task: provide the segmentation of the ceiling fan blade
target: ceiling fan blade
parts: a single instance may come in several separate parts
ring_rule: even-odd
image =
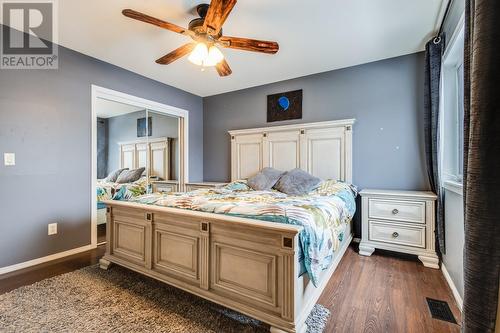
[[[188,43],[178,48],[164,56],[156,60],[156,63],[164,65],[167,65],[180,58],[184,56],[192,51],[196,45],[195,43]]]
[[[207,14],[204,20],[204,28],[207,33],[213,36],[215,36],[219,33],[221,28],[237,1],[235,0],[212,0],[209,7]]]
[[[183,28],[177,25],[158,19],[131,9],[124,9],[122,12],[123,15],[133,19],[148,23],[177,33],[183,34],[190,35],[189,30]]]
[[[243,50],[255,52],[259,52],[263,53],[274,54],[279,51],[279,46],[277,42],[257,40],[244,38],[223,36],[218,39],[218,40],[224,47]]]
[[[219,76],[223,77],[228,76],[232,73],[232,71],[227,62],[224,58],[223,60],[216,65],[216,69],[219,75]]]

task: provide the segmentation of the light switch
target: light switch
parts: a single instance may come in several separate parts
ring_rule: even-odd
[[[7,166],[14,166],[15,164],[15,153],[4,153],[4,165]]]
[[[52,235],[57,234],[57,223],[50,223],[52,224],[48,224],[48,235]]]

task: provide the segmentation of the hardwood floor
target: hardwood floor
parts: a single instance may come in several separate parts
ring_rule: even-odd
[[[74,255],[38,265],[17,271],[0,276],[0,294],[7,292],[22,286],[32,284],[38,281],[58,275],[73,271],[90,265],[96,264],[100,258],[104,255],[105,249],[105,245],[102,245],[93,250]]]
[[[459,332],[460,326],[431,318],[425,297],[448,301],[458,323],[460,320],[460,313],[441,271],[423,267],[419,261],[376,253],[370,257],[359,256],[356,252],[356,245],[351,245],[318,302],[330,309],[331,313],[325,332]],[[97,249],[9,274],[0,278],[0,294],[28,284],[97,263],[99,258],[104,254],[105,247],[100,245]]]
[[[440,270],[425,268],[417,259],[401,256],[395,257],[386,253],[375,252],[371,257],[364,257],[357,254],[357,245],[352,244],[346,253],[318,302],[331,310],[331,314],[325,332],[460,332],[460,326],[432,318],[426,303],[426,297],[442,300],[448,302],[457,322],[460,323],[460,311],[456,305],[451,292]]]

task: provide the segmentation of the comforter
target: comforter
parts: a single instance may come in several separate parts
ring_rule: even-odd
[[[147,193],[148,189],[146,177],[142,177],[142,178],[132,183],[121,183],[107,182],[103,180],[97,180],[96,192],[98,205],[101,201],[108,200],[127,200]]]
[[[214,213],[223,214],[267,221],[299,225],[304,227],[299,235],[299,257],[312,282],[317,287],[320,272],[329,267],[333,260],[333,254],[338,249],[343,238],[347,223],[351,220],[355,212],[355,204],[356,188],[350,184],[329,180],[321,183],[319,187],[305,196],[290,196],[274,190],[270,191],[253,191],[243,182],[234,182],[221,189],[201,189],[186,193],[162,194],[155,193],[131,198],[129,200],[134,202]]]

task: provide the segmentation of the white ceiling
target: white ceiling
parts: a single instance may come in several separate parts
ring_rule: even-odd
[[[119,102],[111,101],[99,98],[97,98],[95,102],[96,113],[97,117],[102,118],[108,118],[130,113],[144,110],[144,108],[140,108],[138,107],[120,103]]]
[[[121,13],[122,8],[131,8],[185,27],[194,16],[193,9],[202,0],[65,0],[59,2],[59,41],[61,45],[201,96],[207,96],[283,80],[422,51],[425,43],[435,31],[443,11],[441,0],[239,0],[223,27],[226,35],[278,41],[281,49],[275,56],[227,49],[223,51],[233,71],[232,76],[220,78],[212,68],[203,72],[185,58],[166,66],[157,64],[153,61],[190,40],[187,37],[144,23],[124,17]]]

